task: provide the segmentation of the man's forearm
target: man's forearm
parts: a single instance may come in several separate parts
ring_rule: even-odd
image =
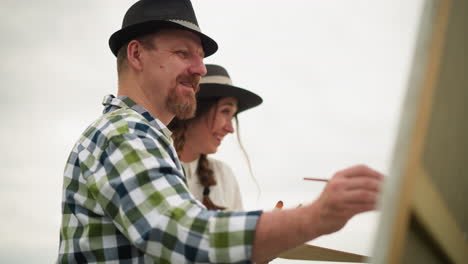
[[[383,178],[382,174],[363,165],[358,165],[337,172],[331,179],[325,187],[319,198],[311,204],[294,209],[263,213],[257,223],[252,256],[252,260],[260,263],[274,258],[284,251],[300,245],[303,243],[316,238],[322,235],[331,233],[340,230],[350,218],[357,214],[375,209],[378,195]]]
[[[293,209],[281,210],[270,212],[265,212],[261,215],[257,225],[253,247],[253,251],[252,260],[257,263],[262,263],[277,257],[281,253],[289,249],[296,247],[321,235],[319,211],[315,203],[308,205]]]

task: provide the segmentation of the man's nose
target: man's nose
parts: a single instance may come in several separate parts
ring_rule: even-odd
[[[206,75],[207,71],[207,70],[202,57],[197,57],[196,59],[195,57],[190,70],[191,72],[191,74],[202,76]]]

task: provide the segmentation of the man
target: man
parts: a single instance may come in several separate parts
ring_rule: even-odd
[[[271,212],[231,212],[209,211],[188,192],[180,162],[173,147],[169,130],[165,127],[173,117],[187,118],[194,114],[195,95],[200,77],[206,73],[203,57],[213,54],[218,47],[212,39],[200,32],[196,18],[189,0],[140,0],[127,11],[121,29],[112,35],[109,42],[112,51],[117,57],[119,82],[118,97],[108,96],[104,98],[105,113],[86,129],[72,150],[64,172],[63,215],[60,236],[59,263],[234,263],[263,262],[276,257],[279,253],[322,235],[339,230],[354,214],[374,209],[382,175],[364,166],[357,166],[337,173],[330,181],[318,200],[311,204],[294,209]]]

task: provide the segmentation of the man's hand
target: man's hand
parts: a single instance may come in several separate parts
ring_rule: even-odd
[[[310,204],[291,209],[277,209],[270,212],[265,212],[261,215],[256,227],[255,239],[253,246],[252,261],[260,263],[276,258],[280,253],[323,235],[337,231],[343,227],[350,218],[359,213],[375,209],[378,194],[380,190],[383,178],[382,174],[363,165],[359,165],[337,172],[328,182],[324,190],[316,201]]]
[[[379,191],[380,191],[383,178],[382,174],[364,165],[359,165],[338,172],[331,178],[320,196],[314,204],[318,206],[319,216],[319,221],[322,235],[337,231],[343,227],[350,218],[359,213],[369,211],[375,209]]]

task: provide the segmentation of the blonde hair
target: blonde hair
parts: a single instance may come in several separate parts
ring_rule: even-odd
[[[117,57],[116,60],[118,77],[120,77],[123,71],[126,69],[127,65],[127,56],[128,56],[127,52],[128,44],[132,41],[130,41],[121,46],[117,53]],[[156,47],[153,41],[154,39],[157,35],[157,33],[152,33],[150,34],[144,35],[134,39],[138,41],[145,49],[155,49]]]

